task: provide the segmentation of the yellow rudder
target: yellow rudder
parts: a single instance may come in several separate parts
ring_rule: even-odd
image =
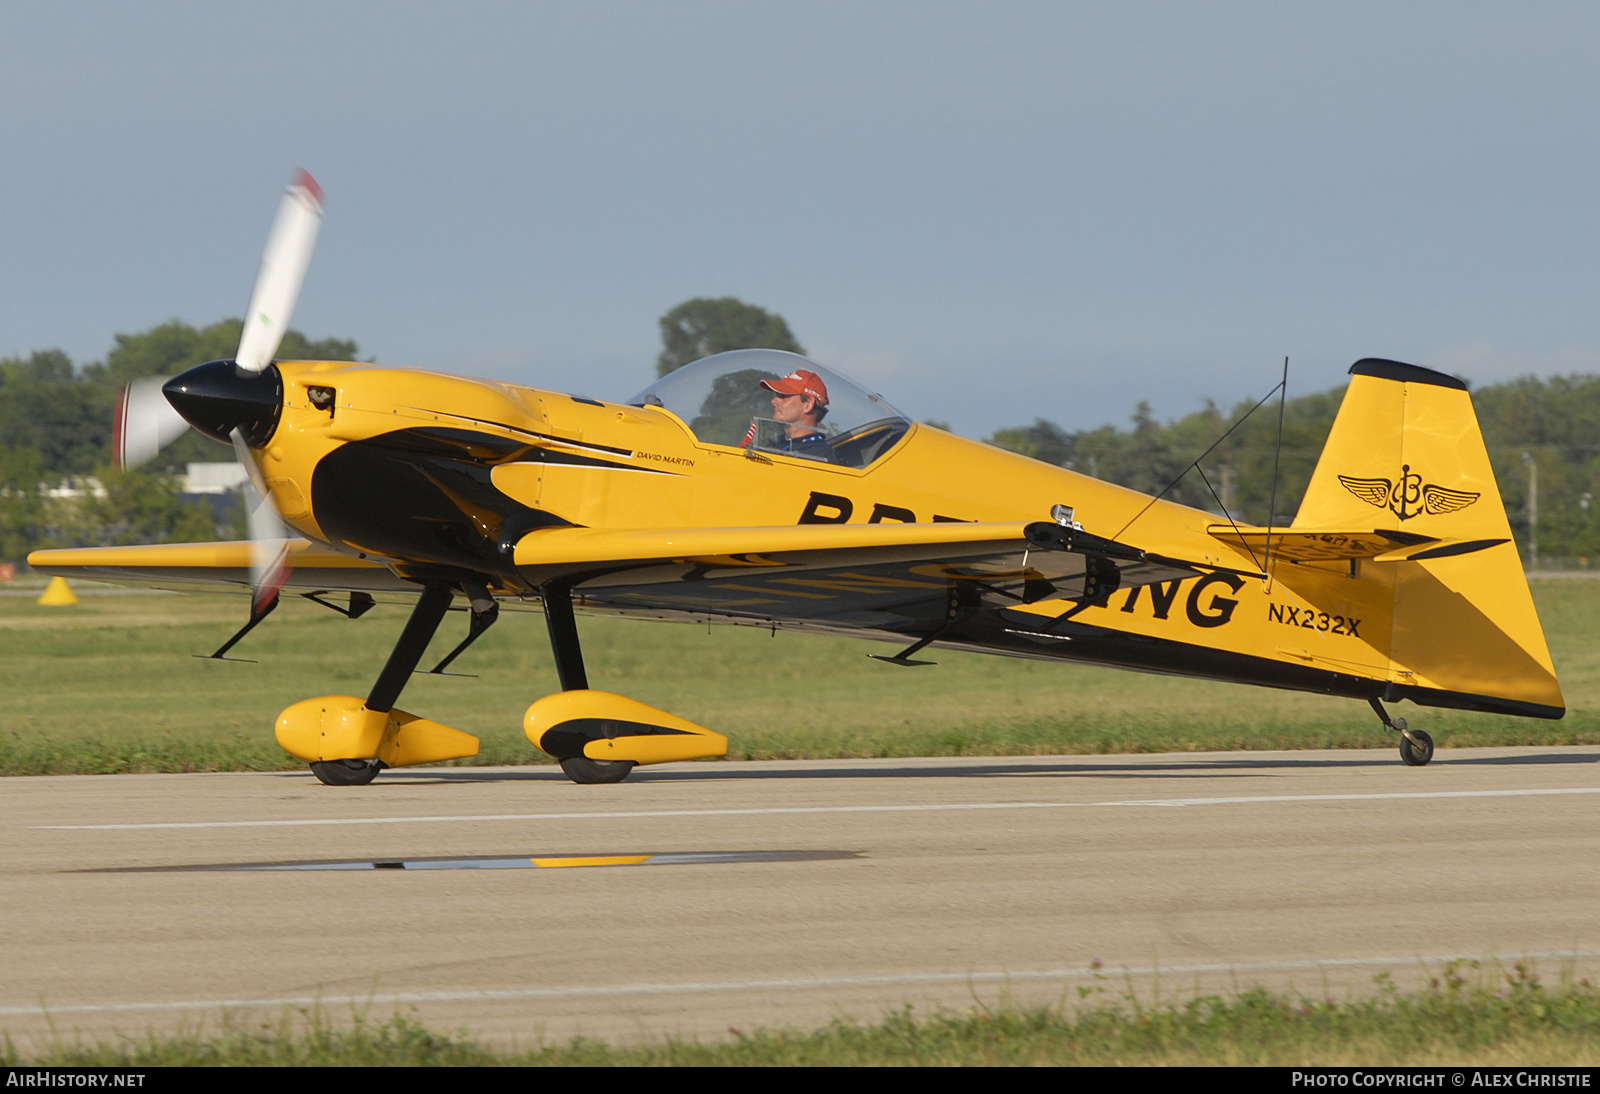
[[[1384,557],[1351,564],[1362,579],[1392,586],[1388,701],[1409,698],[1421,704],[1560,718],[1565,707],[1466,385],[1456,378],[1419,366],[1366,358],[1351,367],[1351,382],[1292,529],[1364,527],[1444,541],[1435,547],[1401,551],[1411,561],[1391,561]]]

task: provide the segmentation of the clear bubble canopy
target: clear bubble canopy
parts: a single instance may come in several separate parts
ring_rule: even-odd
[[[627,401],[634,406],[661,406],[683,420],[702,443],[747,447],[852,467],[864,467],[890,449],[906,433],[911,421],[877,395],[823,365],[796,354],[771,349],[747,349],[713,355],[673,371]],[[774,420],[773,390],[762,386],[762,381],[777,382],[801,370],[814,373],[826,388],[825,410],[815,428],[826,444],[795,444],[796,427]]]

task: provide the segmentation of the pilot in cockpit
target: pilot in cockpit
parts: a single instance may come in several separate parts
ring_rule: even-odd
[[[838,459],[819,426],[827,411],[828,396],[826,385],[814,371],[799,369],[780,379],[760,381],[760,386],[773,392],[772,402],[774,419],[785,427],[786,438],[782,450],[811,459],[836,464]],[[746,437],[747,444],[754,438]]]

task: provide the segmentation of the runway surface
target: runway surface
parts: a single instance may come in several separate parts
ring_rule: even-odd
[[[1441,750],[1428,768],[1404,768],[1393,751],[688,764],[641,770],[620,786],[576,787],[549,767],[389,771],[367,788],[324,788],[306,773],[14,778],[0,781],[0,1027],[25,1047],[53,1029],[68,1039],[262,1020],[319,1002],[338,1021],[359,1007],[384,1020],[398,1008],[435,1026],[526,1046],[582,1034],[620,1040],[668,1033],[713,1038],[762,1025],[817,1026],[839,1014],[872,1020],[905,1003],[961,1009],[1009,996],[1021,1006],[1077,998],[1076,987],[1155,990],[1171,995],[1263,984],[1337,996],[1370,991],[1377,972],[1413,985],[1427,960],[1532,956],[1548,978],[1566,963],[1591,976],[1600,966],[1600,747]]]

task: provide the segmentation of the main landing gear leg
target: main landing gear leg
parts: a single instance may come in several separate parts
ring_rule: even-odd
[[[563,691],[586,690],[588,685],[570,592],[568,588],[553,584],[541,588],[541,596],[559,681]],[[573,781],[580,784],[599,784],[620,782],[628,776],[636,765],[630,761],[594,760],[583,755],[559,760],[564,773]]]
[[[1372,697],[1369,701],[1374,711],[1387,729],[1398,732],[1401,736],[1399,750],[1402,761],[1409,766],[1424,766],[1433,758],[1434,744],[1430,735],[1423,730],[1410,730],[1404,718],[1391,718],[1378,699]]]
[[[431,584],[426,586],[382,672],[370,692],[365,704],[367,710],[386,714],[391,711],[449,608],[452,598],[451,590],[443,585]],[[364,785],[371,782],[384,765],[378,760],[345,759],[310,763],[312,771],[321,782],[330,785]]]

